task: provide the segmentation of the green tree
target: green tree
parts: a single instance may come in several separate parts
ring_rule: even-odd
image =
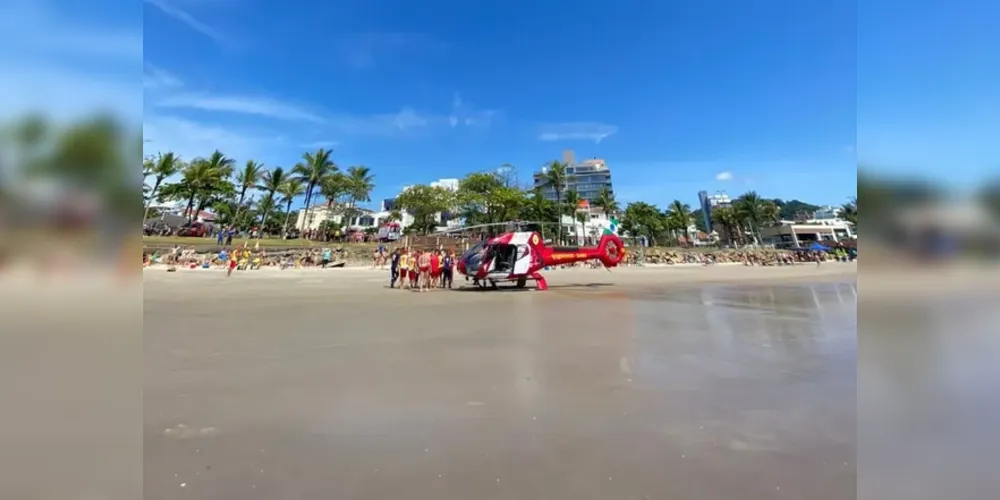
[[[374,176],[368,167],[361,165],[349,167],[344,181],[347,195],[349,202],[347,217],[348,221],[352,220],[358,213],[357,206],[359,202],[371,202],[370,194],[374,187]]]
[[[498,222],[497,215],[491,206],[494,194],[505,186],[499,176],[491,172],[476,172],[469,175],[461,180],[455,196],[458,214],[465,219],[467,225],[477,225]]]
[[[427,234],[435,228],[435,215],[453,207],[455,202],[453,193],[441,187],[432,187],[425,185],[416,185],[402,192],[396,199],[397,204],[414,217],[413,229],[423,234]]]
[[[613,192],[610,188],[606,187],[602,187],[595,201],[595,204],[600,207],[605,216],[609,217],[619,211],[620,207],[614,196]]]
[[[319,193],[327,202],[327,208],[332,208],[336,210],[345,202],[345,199],[349,194],[348,178],[342,172],[335,172],[324,179],[320,185]]]
[[[857,215],[858,213],[857,198],[855,197],[848,202],[841,205],[839,209],[839,216],[845,220],[856,226],[857,224]]]
[[[247,192],[252,189],[256,189],[260,183],[266,170],[263,164],[252,160],[248,160],[240,171],[236,174],[236,183],[239,190],[239,196],[236,205],[236,216],[243,208]]]
[[[667,229],[683,234],[690,244],[691,239],[690,228],[694,221],[694,217],[689,205],[684,203],[679,200],[674,200],[669,206],[665,215],[665,224]]]
[[[264,173],[262,176],[262,183],[259,187],[265,194],[258,207],[261,213],[261,228],[263,232],[265,228],[271,227],[268,218],[275,208],[275,195],[281,188],[289,176],[287,175],[282,167],[277,167],[272,170]]]
[[[769,226],[777,223],[781,221],[781,209],[777,205],[777,204],[770,200],[765,200],[762,202],[761,209],[762,225]]]
[[[527,202],[526,195],[505,177],[505,173],[487,172],[480,172],[469,175],[460,182],[458,191],[455,196],[457,209],[460,216],[464,218],[467,225],[489,224],[509,221],[517,219],[523,219],[524,211]]]
[[[742,221],[747,227],[754,238],[755,242],[760,243],[760,234],[759,229],[765,219],[765,209],[764,200],[754,191],[750,191],[737,198],[732,204]]]
[[[714,224],[719,228],[723,229],[723,233],[728,244],[732,245],[742,242],[742,236],[739,231],[740,221],[739,216],[733,208],[724,206],[720,206],[713,209],[711,213]]]
[[[144,163],[144,177],[149,176],[153,177],[153,183],[149,187],[149,191],[143,217],[144,222],[148,217],[150,204],[155,200],[164,181],[169,178],[179,173],[183,167],[181,160],[172,152],[168,152],[164,154],[157,154],[156,157],[148,159]]]
[[[542,223],[548,222],[557,218],[555,204],[544,196],[544,191],[540,188],[535,188],[526,199],[524,203],[522,219]],[[544,223],[539,228],[544,238]]]
[[[557,227],[557,241],[562,241],[562,216],[563,212],[562,203],[567,182],[566,164],[555,160],[548,164],[545,179],[546,184],[554,189],[556,201]]]
[[[282,235],[287,234],[287,230],[290,214],[291,216],[291,205],[296,197],[305,194],[305,188],[303,182],[297,178],[288,178],[281,183],[276,192],[280,197],[281,201],[285,204],[286,217],[282,226]]]
[[[225,156],[217,151],[208,158],[196,158],[184,167],[179,181],[162,187],[161,194],[162,199],[171,199],[179,201],[185,201],[185,212],[191,222],[197,217],[197,213],[209,205],[228,195],[234,190],[228,178],[231,173],[231,164]]]
[[[312,197],[317,186],[321,186],[326,178],[339,170],[337,166],[330,158],[332,151],[320,148],[314,153],[304,153],[302,162],[295,165],[292,170],[292,175],[300,179],[306,185],[305,200],[305,215],[303,218],[303,224],[307,223],[312,203]],[[304,230],[304,226],[298,229]]]
[[[628,204],[625,209],[622,219],[620,222],[621,228],[631,236],[633,240],[637,237],[646,237],[651,245],[655,245],[657,241],[656,236],[662,232],[665,227],[663,218],[658,208],[654,205],[643,202],[634,202]]]
[[[563,210],[560,214],[559,221],[559,225],[562,226],[562,216],[569,215],[574,222],[573,229],[574,237],[579,240],[580,235],[575,223],[578,219],[577,218],[582,200],[577,191],[573,190],[567,190],[564,194],[564,200],[565,204],[560,207]]]

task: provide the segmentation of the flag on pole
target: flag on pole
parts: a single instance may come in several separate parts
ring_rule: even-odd
[[[617,235],[618,233],[618,227],[619,223],[616,217],[612,216],[610,222],[610,227],[604,229],[604,234],[608,234]]]

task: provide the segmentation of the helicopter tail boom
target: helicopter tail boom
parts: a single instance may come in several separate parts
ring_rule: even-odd
[[[615,234],[607,234],[601,237],[597,246],[593,247],[551,247],[549,253],[543,257],[546,266],[567,264],[595,260],[599,260],[606,267],[615,267],[622,261],[624,247],[620,239]]]

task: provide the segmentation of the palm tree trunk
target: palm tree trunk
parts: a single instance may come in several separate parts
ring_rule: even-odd
[[[243,202],[245,201],[245,196],[247,189],[245,186],[241,191],[240,195],[235,212],[233,218],[234,224],[236,224],[238,220],[238,217],[243,206]]]
[[[309,218],[310,206],[313,192],[314,185],[310,183],[307,187],[306,193],[305,204],[302,221],[300,225],[299,230],[305,233],[305,226],[309,223]]]
[[[269,193],[267,200],[268,200],[267,206],[267,210],[262,214],[260,226],[261,235],[263,235],[266,230],[266,225],[267,219],[269,215],[273,205],[273,193]]]
[[[560,189],[556,189],[556,196],[557,198],[556,203],[557,225],[557,244],[562,244],[562,193]]]
[[[188,202],[186,206],[186,213],[188,217],[188,222],[194,222],[195,214],[193,210],[196,196],[197,192],[193,192],[189,198]]]
[[[145,204],[144,210],[143,223],[145,223],[148,217],[148,215],[152,203],[155,198],[156,194],[161,183],[161,179],[157,179],[152,188],[147,202]]]
[[[289,200],[286,205],[286,217],[282,229],[282,237],[287,236],[287,228],[290,217],[290,207],[292,203],[292,200]]]

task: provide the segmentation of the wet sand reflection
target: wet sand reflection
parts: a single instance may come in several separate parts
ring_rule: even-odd
[[[146,300],[146,498],[159,499],[184,498],[301,498],[572,499],[649,498],[836,499],[853,497],[855,490],[856,284],[852,281],[778,286],[632,286],[554,288],[549,293],[451,294],[411,302],[391,296],[393,308],[379,308],[380,299],[318,302],[275,293],[242,296],[227,304],[223,314],[210,303]],[[179,425],[213,432],[181,438],[165,432]],[[263,304],[283,300],[280,310]]]

